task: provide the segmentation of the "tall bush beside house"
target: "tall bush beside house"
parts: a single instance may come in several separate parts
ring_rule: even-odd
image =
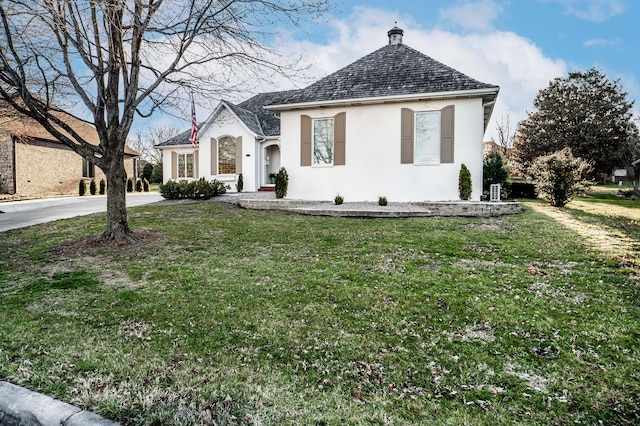
[[[586,178],[592,170],[591,164],[579,157],[574,157],[570,148],[568,147],[554,153],[536,158],[528,171],[534,178],[536,189],[541,196],[547,199],[552,206],[557,207],[563,207],[577,195],[583,193],[592,183]]]
[[[95,179],[92,179],[89,186],[89,190],[91,195],[96,195],[97,189],[97,188],[96,184]]]
[[[143,188],[142,182],[141,179],[138,178],[136,181],[135,188],[136,192],[142,192]]]
[[[490,184],[500,184],[502,189],[508,191],[510,183],[509,180],[509,170],[502,154],[499,152],[492,151],[486,155],[483,162],[483,193],[488,193],[490,189]]]
[[[150,185],[148,179],[144,178],[143,181],[143,188],[144,192],[150,192]]]
[[[275,182],[275,188],[276,198],[283,198],[286,196],[288,189],[288,181],[289,179],[288,174],[285,168],[282,166],[276,175]]]
[[[132,179],[130,177],[127,181],[127,192],[133,192],[134,188],[134,183]]]
[[[104,195],[106,191],[106,183],[104,179],[101,179],[99,183],[99,193],[100,195]]]
[[[86,184],[83,178],[79,182],[79,188],[78,186],[79,191],[78,192],[80,196],[84,196],[86,192]]]
[[[462,164],[460,169],[458,182],[459,196],[461,200],[468,200],[471,198],[472,190],[472,184],[470,171],[468,169],[465,164]]]
[[[238,175],[238,179],[236,184],[236,188],[237,192],[242,192],[243,190],[243,174],[241,173]]]

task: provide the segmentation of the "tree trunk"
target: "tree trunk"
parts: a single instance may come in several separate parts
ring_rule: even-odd
[[[124,165],[124,157],[122,153],[115,154],[104,171],[107,182],[107,227],[100,238],[107,240],[114,240],[124,238],[132,239],[132,234],[128,224],[126,205],[126,183],[127,177]]]

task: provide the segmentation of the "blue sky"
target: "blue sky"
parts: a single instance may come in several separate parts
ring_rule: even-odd
[[[394,1],[370,0],[337,0],[335,10],[319,23],[301,28],[284,28],[278,31],[276,51],[286,56],[299,57],[309,65],[308,81],[295,83],[285,80],[262,84],[258,91],[278,90],[303,86],[336,70],[387,44],[386,32],[396,24],[405,30],[404,43],[480,81],[498,85],[502,88],[484,139],[495,137],[496,122],[508,112],[512,128],[531,111],[534,97],[552,78],[566,76],[568,72],[596,67],[605,73],[609,79],[619,80],[629,100],[640,100],[640,2],[633,0],[400,0]],[[209,107],[200,104],[197,109],[199,121],[207,117]],[[634,105],[635,116],[640,115],[640,105]],[[188,128],[187,120],[177,127]]]

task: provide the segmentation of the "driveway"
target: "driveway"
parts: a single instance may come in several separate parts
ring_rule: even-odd
[[[57,220],[67,218],[101,212],[106,212],[106,196],[85,196],[83,197],[71,197],[16,201],[0,203],[0,232],[9,230]],[[135,193],[127,194],[126,205],[130,207],[148,204],[163,200],[162,196],[157,192]]]

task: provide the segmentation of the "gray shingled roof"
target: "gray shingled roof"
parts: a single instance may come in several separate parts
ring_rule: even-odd
[[[301,90],[297,91],[279,103],[280,105],[377,97],[411,95],[426,93],[451,92],[484,89],[498,89],[497,86],[480,82],[461,73],[404,44],[387,45]]]
[[[270,104],[278,104],[294,95],[299,90],[290,90],[288,91],[282,91],[258,94],[247,100],[239,104],[238,106],[255,114],[256,118],[260,125],[262,132],[255,133],[265,136],[280,136],[280,120],[279,115],[267,110],[263,107]]]

